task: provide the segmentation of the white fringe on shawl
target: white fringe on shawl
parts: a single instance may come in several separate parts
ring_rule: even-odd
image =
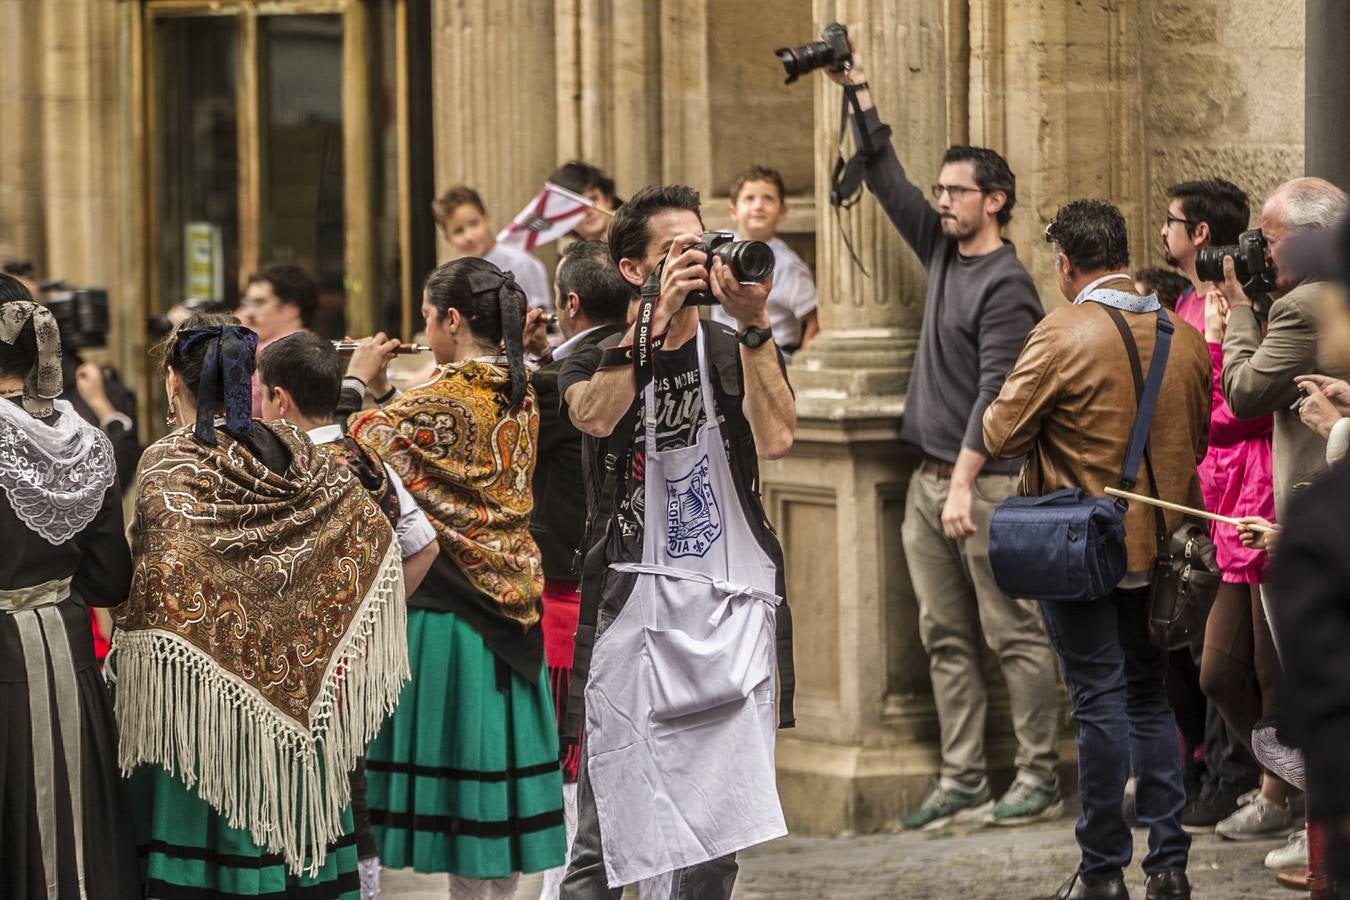
[[[402,563],[398,540],[391,541],[377,576],[330,661],[311,711],[311,729],[285,716],[247,684],[220,668],[208,655],[176,635],[160,630],[117,632],[114,637],[119,763],[124,776],[143,763],[157,764],[180,779],[235,827],[248,830],[253,841],[268,852],[282,854],[292,874],[315,876],[325,861],[328,845],[341,836],[341,814],[351,801],[348,775],[398,701],[403,684],[410,678]]]

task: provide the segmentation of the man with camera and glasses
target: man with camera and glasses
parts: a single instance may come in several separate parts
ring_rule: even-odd
[[[1000,389],[1026,337],[1044,314],[1034,283],[1001,231],[1015,204],[1015,179],[1004,158],[986,147],[949,147],[933,191],[935,210],[907,178],[870,97],[862,62],[855,49],[847,69],[827,69],[830,77],[855,96],[863,120],[854,122],[856,145],[876,148],[865,164],[865,182],[927,270],[925,310],[901,428],[901,442],[924,457],[908,486],[902,539],[919,608],[920,637],[930,658],[930,672],[941,733],[941,777],[919,807],[901,819],[905,829],[937,829],[954,820],[988,813],[994,823],[1012,825],[1057,815],[1062,808],[1056,771],[1057,689],[1054,659],[1035,603],[1004,595],[996,586],[988,559],[988,522],[997,503],[1015,492],[1021,459],[990,460],[982,435],[982,415]],[[981,643],[993,648],[1009,691],[1013,729],[1018,742],[1016,779],[1003,797],[991,807],[984,744],[987,693],[981,666]]]
[[[595,346],[580,347],[564,361],[558,382],[564,409],[586,439],[583,461],[590,512],[581,568],[581,603],[564,735],[577,734],[583,687],[585,723],[576,833],[561,898],[619,897],[625,884],[656,879],[654,896],[729,898],[737,872],[736,851],[786,833],[775,785],[775,668],[780,682],[778,722],[791,725],[790,621],[784,603],[782,551],[763,511],[758,491],[758,458],[776,459],[789,452],[795,431],[795,404],[765,308],[772,285],[773,255],[765,244],[702,233],[698,193],[685,186],[651,186],[639,191],[617,211],[609,232],[609,254],[625,279],[642,293],[635,325]],[[718,302],[737,324],[735,330],[700,318],[697,304]]]
[[[1274,413],[1273,453],[1274,485],[1277,516],[1282,515],[1291,496],[1326,468],[1326,439],[1301,423],[1296,405],[1301,393],[1295,378],[1318,373],[1317,352],[1318,321],[1327,291],[1326,282],[1302,278],[1298,260],[1289,258],[1287,241],[1294,235],[1331,226],[1343,218],[1347,208],[1346,194],[1330,182],[1317,178],[1296,178],[1278,187],[1262,207],[1259,232],[1244,232],[1237,247],[1214,248],[1208,261],[1201,259],[1201,275],[1217,282],[1228,313],[1223,337],[1223,394],[1234,415],[1247,419]],[[1251,295],[1266,287],[1271,301],[1264,335]],[[1240,249],[1247,244],[1265,244],[1264,260]]]

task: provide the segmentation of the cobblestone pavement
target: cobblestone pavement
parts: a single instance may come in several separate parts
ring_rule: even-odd
[[[967,833],[923,834],[889,834],[836,838],[786,838],[743,852],[735,900],[764,900],[782,898],[838,898],[842,900],[995,900],[1026,900],[1052,894],[1077,864],[1078,852],[1072,836],[1072,819],[1065,818],[1052,823],[1015,829],[983,829]],[[1288,900],[1301,895],[1276,887],[1274,873],[1262,868],[1264,855],[1283,841],[1236,844],[1211,836],[1196,836],[1192,848],[1189,871],[1196,900]],[[386,870],[381,900],[446,900],[445,876],[423,876]],[[1136,862],[1146,850],[1147,833],[1135,829],[1136,866],[1126,875],[1133,898],[1143,900],[1143,879]],[[517,900],[538,898],[538,877],[522,880]]]

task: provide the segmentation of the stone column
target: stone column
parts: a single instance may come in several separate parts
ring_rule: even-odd
[[[870,195],[837,215],[829,203],[827,178],[833,164],[842,92],[832,83],[815,74],[817,278],[823,332],[790,366],[797,393],[799,421],[796,445],[787,459],[764,467],[765,496],[785,547],[797,640],[798,728],[779,733],[779,788],[794,832],[874,831],[894,824],[903,810],[916,803],[937,767],[936,728],[924,654],[917,638],[917,614],[900,539],[905,491],[915,461],[898,451],[898,428],[922,315],[925,271]],[[864,53],[873,93],[906,170],[921,185],[933,181],[948,137],[948,21],[963,22],[959,3],[942,0],[814,0],[816,28],[832,20],[847,23]],[[846,232],[869,274],[857,271],[842,240]]]
[[[970,141],[1002,152],[1017,176],[1018,202],[1006,235],[1018,246],[1020,259],[1030,271],[1048,309],[1061,303],[1042,231],[1059,205],[1074,198],[1089,197],[1110,200],[1120,207],[1129,225],[1132,246],[1141,260],[1157,241],[1157,215],[1144,204],[1143,95],[1141,90],[1138,13],[1135,4],[1083,4],[1067,0],[970,0]]]
[[[119,249],[112,237],[118,225],[117,189],[121,163],[117,138],[122,110],[118,96],[117,39],[117,6],[90,0],[58,0],[41,4],[41,121],[42,185],[46,239],[46,274],[74,282],[116,288]]]
[[[621,197],[661,177],[661,77],[660,27],[655,4],[601,0],[556,0],[557,116],[557,148],[559,161],[578,158],[594,163],[615,178]]]
[[[6,131],[19,138],[0,141],[0,255],[7,259],[29,259],[40,262],[45,255],[45,232],[43,225],[42,188],[41,97],[35,87],[41,80],[40,9],[35,5],[17,0],[0,0],[0,121],[6,122]]]
[[[464,0],[459,3],[433,3],[433,91],[435,115],[435,163],[437,192],[459,182],[478,189],[498,229],[511,219],[538,189],[557,163],[556,95],[551,86],[556,76],[553,5],[522,0]],[[449,248],[440,241],[440,258],[449,256]]]

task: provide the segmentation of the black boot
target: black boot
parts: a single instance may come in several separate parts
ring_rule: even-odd
[[[1185,871],[1180,869],[1173,869],[1156,873],[1148,876],[1146,882],[1146,900],[1190,900],[1191,894],[1189,882]]]
[[[1069,880],[1065,882],[1053,896],[1043,900],[1129,900],[1129,894],[1123,877],[1119,877],[1102,882],[1093,883],[1085,882],[1077,871]],[[1171,895],[1161,895],[1166,897]]]

